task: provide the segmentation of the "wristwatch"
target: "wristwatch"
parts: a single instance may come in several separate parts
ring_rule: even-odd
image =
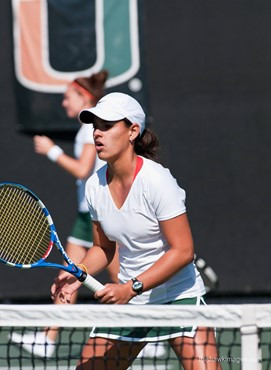
[[[140,295],[142,293],[143,287],[143,283],[138,280],[136,279],[138,278],[133,278],[131,279],[133,283],[132,286],[132,290],[138,295]]]

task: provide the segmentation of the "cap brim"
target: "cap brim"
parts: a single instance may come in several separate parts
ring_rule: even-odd
[[[118,121],[124,119],[125,117],[117,113],[103,109],[100,109],[99,106],[92,107],[94,108],[82,110],[79,114],[79,118],[80,122],[84,123],[89,124],[94,122],[94,118],[97,117],[106,121]]]
[[[78,117],[81,123],[93,123],[93,119],[94,117],[93,113],[92,113],[87,110],[84,110],[80,112]]]

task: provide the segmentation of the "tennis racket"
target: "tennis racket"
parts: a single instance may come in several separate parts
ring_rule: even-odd
[[[105,288],[102,284],[82,270],[71,261],[67,255],[59,239],[52,219],[47,209],[40,199],[31,191],[22,185],[9,182],[0,183],[0,262],[12,267],[26,269],[40,267],[54,268],[66,271],[73,275],[88,288],[94,292]],[[61,253],[68,266],[46,261],[55,244]]]
[[[199,257],[196,255],[194,255],[194,261],[200,273],[204,283],[205,287],[207,293],[214,291],[219,288],[219,280],[217,275],[213,269],[207,263],[204,259]]]

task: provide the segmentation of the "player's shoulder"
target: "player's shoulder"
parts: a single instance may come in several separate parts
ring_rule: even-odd
[[[174,177],[169,169],[158,163],[148,159],[144,159],[144,165],[143,167],[144,171],[142,174],[142,182],[143,186],[147,191],[149,195],[160,194],[164,194],[167,192],[174,194],[180,190],[184,191],[179,185],[175,177]]]
[[[161,182],[164,178],[166,182],[167,180],[172,176],[169,169],[165,167],[161,164],[149,159],[145,158],[144,159],[144,164],[143,168],[144,174],[148,179],[148,180],[152,182],[152,181],[157,182],[157,180],[161,180]]]

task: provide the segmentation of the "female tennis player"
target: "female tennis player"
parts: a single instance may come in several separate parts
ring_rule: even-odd
[[[119,259],[120,263],[119,284],[106,284],[105,288],[95,293],[95,297],[100,303],[109,304],[191,304],[199,305],[204,302],[203,297],[205,290],[202,279],[193,262],[194,252],[193,241],[186,211],[184,190],[180,188],[169,170],[156,162],[156,152],[158,148],[158,141],[152,132],[145,127],[145,115],[139,103],[128,95],[120,93],[111,93],[100,99],[95,107],[82,111],[79,116],[82,123],[94,122],[94,139],[96,150],[100,159],[106,161],[106,165],[89,178],[86,185],[86,195],[93,224],[94,245],[81,262],[92,276],[97,274],[111,262],[115,253],[116,243],[119,247]],[[203,328],[185,328],[179,327],[171,331],[160,333],[154,328],[142,329],[132,328],[108,330],[103,328],[94,328],[82,353],[82,359],[78,362],[77,370],[93,369],[102,370],[109,369],[114,370],[127,369],[147,342],[163,340],[168,340],[185,369],[218,369],[217,363],[208,362],[208,358],[217,358],[214,332]],[[59,299],[64,303],[72,302],[72,296],[79,287],[81,283],[68,273],[62,273],[52,286],[52,299]],[[132,341],[134,346],[120,345]]]

